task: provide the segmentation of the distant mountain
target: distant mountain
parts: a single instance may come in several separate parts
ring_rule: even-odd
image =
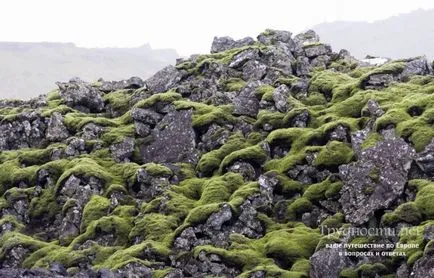
[[[333,45],[334,47],[348,49],[356,58],[362,58],[368,54],[376,56],[386,56],[390,58],[397,58],[410,57],[424,55],[432,59],[434,58],[434,10],[418,10],[413,12],[396,16],[383,20],[370,23],[364,22],[350,22],[340,21],[329,23],[325,23],[312,27],[320,36],[322,40]]]
[[[174,49],[152,49],[148,44],[135,48],[84,48],[78,47],[71,43],[32,43],[10,42],[0,42],[0,98],[26,98],[33,97],[46,92],[55,87],[55,81],[66,81],[75,76],[79,77],[84,80],[93,81],[101,77],[107,80],[118,80],[136,76],[147,78],[160,69],[169,64],[174,64],[178,54]]]

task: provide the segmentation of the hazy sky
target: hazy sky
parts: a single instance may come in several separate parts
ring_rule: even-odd
[[[122,47],[133,47],[148,43],[154,48],[174,48],[182,55],[208,52],[214,35],[221,36],[227,35],[237,38],[248,36],[254,37],[264,29],[271,28],[288,30],[296,33],[321,22],[340,20],[369,21],[380,20],[401,13],[406,13],[420,8],[429,9],[434,8],[434,0],[362,0],[302,0],[298,1],[282,0],[257,1],[253,0],[216,0],[212,1],[174,0],[124,0],[120,1],[72,0],[2,0],[1,4],[0,17],[0,41],[20,41],[31,42],[40,41],[73,42],[78,46],[91,47],[117,46]]]

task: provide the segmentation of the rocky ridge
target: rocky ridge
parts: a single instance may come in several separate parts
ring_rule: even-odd
[[[0,277],[322,277],[428,277],[433,270],[434,210],[431,199],[434,194],[434,80],[432,64],[423,57],[388,62],[377,67],[355,59],[345,49],[335,53],[312,30],[295,36],[286,31],[267,30],[254,39],[214,38],[210,53],[177,60],[176,66],[168,66],[145,81],[135,77],[123,81],[87,83],[77,79],[57,83],[58,89],[30,101],[0,100]],[[343,256],[338,253],[353,251],[348,247],[330,248],[331,244],[393,244],[392,251],[402,252],[401,256]],[[402,232],[391,235],[363,236],[345,233],[345,229],[392,228]],[[398,244],[415,244],[412,248],[403,249]]]

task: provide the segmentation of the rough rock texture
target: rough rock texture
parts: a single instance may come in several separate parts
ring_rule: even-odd
[[[310,258],[312,266],[310,273],[310,278],[328,278],[339,277],[339,273],[343,270],[352,266],[353,266],[353,262],[347,256],[343,256],[342,253],[347,250],[343,248],[324,248],[317,252]]]
[[[412,147],[407,144],[403,139],[391,139],[379,143],[373,147],[363,151],[358,161],[348,165],[344,165],[340,166],[340,176],[344,183],[341,193],[340,202],[347,221],[354,224],[359,225],[367,223],[377,210],[389,208],[390,204],[402,195],[407,179],[407,175],[410,165],[415,153]]]
[[[214,37],[211,48],[211,53],[215,53],[225,51],[230,49],[237,48],[245,46],[254,44],[254,40],[252,38],[248,37],[238,40],[234,40],[230,37]]]
[[[153,142],[143,147],[141,153],[142,153],[143,161],[147,162],[168,163],[182,162],[195,163],[197,160],[197,156],[195,148],[196,144],[195,140],[196,140],[194,131],[191,125],[192,116],[192,112],[188,110],[183,111],[175,111],[168,113],[154,129],[151,135]]]
[[[104,107],[104,102],[102,98],[102,94],[98,90],[92,86],[84,82],[79,79],[73,79],[66,83],[56,82],[60,90],[60,95],[67,105],[81,111],[86,112],[101,112]]]
[[[64,126],[63,121],[63,116],[59,113],[56,112],[52,114],[50,119],[48,123],[46,138],[51,141],[60,141],[67,138],[69,135],[67,128]]]
[[[228,37],[214,39],[211,53],[178,60],[176,66],[168,66],[147,80],[134,77],[127,80],[87,83],[77,79],[58,83],[59,89],[29,101],[0,100],[0,277],[92,277],[99,278],[144,277],[331,277],[431,277],[434,234],[434,132],[432,128],[434,121],[434,78],[430,63],[424,57],[385,61],[377,66],[358,61],[346,50],[335,52],[311,30],[294,36],[288,31],[266,30],[253,39],[234,40]],[[397,256],[352,256],[344,253],[352,251],[396,251]],[[367,246],[366,250],[330,244],[381,243],[391,247],[386,250]],[[359,231],[390,229],[401,233],[366,236]],[[419,245],[408,248],[399,247],[397,243]],[[359,233],[345,233],[347,229],[356,229]]]

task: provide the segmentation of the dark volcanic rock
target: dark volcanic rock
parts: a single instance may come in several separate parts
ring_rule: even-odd
[[[339,273],[344,269],[353,266],[353,264],[348,256],[340,254],[346,250],[342,248],[324,248],[314,253],[312,257],[310,258],[312,266],[310,270],[310,278],[332,278],[339,277]]]
[[[129,162],[134,151],[135,146],[135,142],[133,138],[126,137],[128,138],[124,138],[121,142],[111,145],[110,148],[112,155],[117,162]]]
[[[279,42],[287,44],[290,48],[292,51],[294,47],[294,43],[292,39],[292,33],[288,31],[275,30],[271,29],[267,29],[266,31],[257,36],[258,41],[264,44],[275,44]]]
[[[275,106],[279,112],[287,112],[289,108],[288,97],[290,96],[290,92],[289,88],[285,85],[282,85],[277,88],[276,88],[272,94],[272,96]]]
[[[192,126],[192,112],[188,110],[183,110],[181,111],[173,111],[164,116],[162,120],[158,124],[153,131],[151,135],[153,140],[149,145],[142,146],[141,149],[142,159],[146,162],[170,163],[181,162],[196,163],[198,158],[195,148],[196,144],[196,136]]]
[[[120,81],[102,81],[103,84],[99,87],[100,90],[104,92],[108,92],[125,89],[138,89],[144,87],[145,84],[143,80],[139,77],[132,77],[128,79]]]
[[[85,82],[79,79],[73,79],[66,83],[58,82],[56,83],[60,90],[60,95],[67,105],[75,109],[79,110],[83,112],[101,112],[104,108],[104,101],[102,98],[102,93],[97,90],[98,89]]]
[[[415,160],[418,166],[424,173],[430,177],[434,177],[434,140],[432,140],[430,144],[428,144],[422,152],[418,154]]]
[[[423,257],[415,262],[412,273],[411,272],[411,277],[418,278],[434,277],[434,257],[432,256],[426,256],[428,257]]]
[[[161,70],[151,77],[145,81],[147,87],[151,92],[158,93],[165,92],[173,88],[177,82],[178,82],[182,79],[183,75],[180,71],[177,70],[174,66],[170,65]]]
[[[249,116],[256,117],[259,110],[259,101],[256,94],[256,90],[261,84],[261,82],[258,81],[254,82],[250,82],[242,89],[238,95],[234,97],[233,102],[235,107],[233,112],[238,115],[245,115]]]
[[[349,222],[358,225],[367,223],[377,210],[388,208],[403,192],[407,179],[407,173],[410,168],[410,164],[415,154],[414,149],[401,139],[390,139],[379,143],[377,145],[362,152],[358,161],[347,165],[344,165],[339,168],[340,172],[340,177],[344,181],[344,185],[341,191],[341,197],[339,201],[345,214],[345,219]]]
[[[56,112],[51,115],[50,121],[49,119],[48,126],[46,132],[46,138],[51,141],[60,141],[67,138],[69,135],[69,133],[66,127],[64,126],[63,121],[63,116],[59,113]]]
[[[254,40],[252,38],[248,37],[236,41],[230,37],[214,37],[214,39],[212,43],[211,52],[211,53],[215,53],[225,51],[230,49],[237,48],[245,46],[254,44]]]

